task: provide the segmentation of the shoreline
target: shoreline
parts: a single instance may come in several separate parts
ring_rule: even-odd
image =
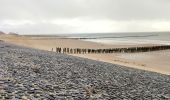
[[[152,71],[164,74],[170,75],[170,68],[167,66],[170,66],[169,60],[170,58],[170,50],[165,50],[161,51],[154,51],[151,53],[146,52],[140,53],[134,53],[130,54],[122,53],[104,54],[82,54],[84,55],[78,54],[73,54],[73,56],[81,57],[95,60],[107,62],[114,64],[117,64],[129,67],[146,70]],[[7,42],[23,46],[39,49],[44,50],[51,51],[51,48],[58,47],[83,48],[94,48],[92,49],[101,48],[124,48],[138,46],[152,46],[157,44],[134,44],[136,43],[128,44],[104,44],[91,42],[78,40],[72,39],[66,39],[48,38],[35,38],[23,36],[6,36],[3,38],[4,37],[0,37],[0,40],[3,40]],[[155,55],[159,54],[158,57]],[[164,56],[163,54],[162,52],[164,52]],[[161,57],[160,58],[160,59],[157,58]],[[132,56],[133,54],[133,58]]]
[[[117,56],[113,54],[111,55],[109,54],[105,55],[107,54],[102,55],[94,54],[84,54],[86,55],[80,54],[71,54],[69,55],[80,57],[94,60],[99,61],[110,63],[119,65],[124,66],[130,68],[140,69],[143,70],[155,72],[163,74],[170,75],[170,71],[169,68],[165,69],[162,69],[162,68],[158,66],[156,67],[151,65],[149,66],[146,64],[142,62],[133,61],[128,59],[120,58],[120,55],[117,55]],[[170,50],[168,51],[169,53],[170,51]],[[166,67],[168,67],[167,65]]]
[[[82,40],[85,41],[97,43],[107,44],[114,45],[121,43],[120,44],[128,45],[131,44],[132,45],[139,44],[137,45],[150,44],[165,45],[170,45],[170,41],[169,41],[163,40],[165,41],[161,40],[150,40],[146,39],[138,40],[139,39],[135,40],[124,39],[120,40],[122,39],[118,40],[104,40],[103,38],[102,43],[100,39],[94,39],[96,40],[92,39],[88,39],[90,40]]]
[[[53,52],[50,52],[27,47],[20,46],[9,43],[4,42],[0,42],[0,88],[0,99],[20,99],[24,100],[31,99],[52,99],[50,100],[59,99],[80,99],[84,100],[89,99],[96,99],[94,100],[103,99],[101,100],[108,99],[142,99],[169,99],[170,97],[167,91],[170,90],[170,76],[149,71],[140,70],[119,65],[115,64],[107,63],[99,61],[72,56],[64,54],[57,54]],[[147,91],[146,93],[142,91]]]

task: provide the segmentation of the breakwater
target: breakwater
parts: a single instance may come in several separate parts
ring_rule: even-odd
[[[87,48],[89,49],[85,48],[87,49],[83,48],[65,48],[57,47],[55,48],[56,49],[52,48],[52,51],[54,51],[58,53],[62,53],[73,54],[90,54],[105,53],[128,53],[143,52],[148,52],[152,51],[165,50],[170,49],[170,45],[162,45],[158,46],[151,46],[141,47],[137,47],[121,48],[116,48],[100,49],[91,49]]]

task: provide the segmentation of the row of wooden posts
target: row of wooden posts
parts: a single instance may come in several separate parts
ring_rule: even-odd
[[[152,51],[163,50],[170,49],[170,45],[162,45],[160,46],[151,46],[141,47],[137,47],[121,48],[117,48],[101,49],[90,49],[74,48],[66,48],[56,47],[55,50],[52,48],[52,51],[56,51],[54,52],[59,53],[76,54],[90,54],[105,53],[128,53],[143,52],[147,52]]]

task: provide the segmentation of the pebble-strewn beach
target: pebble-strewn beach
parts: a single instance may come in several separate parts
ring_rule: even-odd
[[[29,99],[36,100],[36,98],[40,99],[49,100],[84,100],[88,99],[93,100],[109,100],[113,99],[120,100],[149,100],[153,99],[158,100],[170,100],[170,76],[156,73],[152,72],[134,69],[121,66],[92,60],[80,58],[63,54],[56,54],[55,52],[51,52],[22,47],[6,43],[1,41],[0,44],[0,100],[7,99],[11,99],[16,100],[21,99],[25,100]]]
[[[94,49],[98,49],[117,48],[121,48],[140,47],[144,47],[157,46],[160,44],[139,44],[135,42],[125,44],[120,42],[120,43],[109,44],[95,43],[96,42],[83,41],[81,40],[64,38],[55,36],[54,37],[46,36],[38,36],[32,35],[26,36],[20,35],[16,36],[10,35],[5,34],[7,35],[0,35],[0,40],[2,40],[6,42],[22,46],[29,47],[42,50],[52,51],[56,52],[56,47],[67,48],[73,48],[90,49],[88,48]],[[170,61],[169,63],[170,55],[170,49],[168,50],[163,50],[150,52],[134,53],[114,53],[106,54],[108,53],[89,54],[70,54],[74,56],[86,58],[94,60],[102,61],[114,64],[116,64],[129,67],[134,68],[151,71],[160,73],[170,75]]]

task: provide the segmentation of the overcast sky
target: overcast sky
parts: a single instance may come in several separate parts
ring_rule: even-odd
[[[170,31],[170,0],[0,0],[0,30],[7,32],[17,32],[21,34],[38,34],[71,33],[91,33],[114,32],[130,32],[153,31]]]

